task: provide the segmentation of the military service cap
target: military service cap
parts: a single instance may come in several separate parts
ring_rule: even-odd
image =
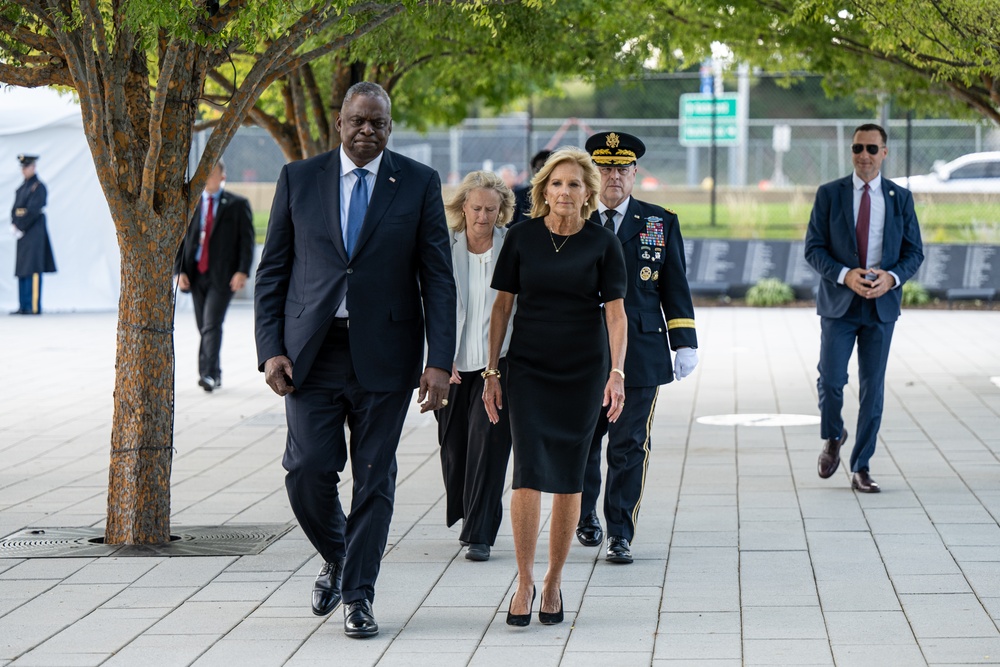
[[[590,136],[585,145],[585,149],[591,156],[594,163],[598,166],[631,166],[645,153],[645,146],[641,140],[631,134],[611,132],[603,132]]]
[[[22,167],[26,167],[32,164],[37,160],[39,156],[34,155],[20,154],[17,158]]]

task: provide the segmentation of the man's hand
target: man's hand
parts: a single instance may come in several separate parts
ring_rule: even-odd
[[[191,284],[189,279],[186,273],[180,273],[177,277],[177,284],[180,291],[186,293],[190,291]]]
[[[676,350],[674,363],[675,379],[681,380],[691,374],[696,367],[699,361],[698,355],[695,348],[687,347],[681,347]]]
[[[291,380],[292,374],[292,362],[287,356],[279,355],[266,360],[264,370],[265,380],[269,387],[279,396],[284,396],[296,390]]]
[[[235,272],[230,281],[230,288],[232,292],[236,292],[242,289],[245,285],[248,278],[247,274],[240,272]]]
[[[417,402],[421,405],[420,413],[439,409],[446,404],[449,393],[449,384],[450,374],[441,368],[427,367],[420,378]]]
[[[848,271],[844,280],[844,284],[857,294],[867,299],[879,298],[895,286],[895,279],[886,271],[879,269],[866,269],[856,268]]]

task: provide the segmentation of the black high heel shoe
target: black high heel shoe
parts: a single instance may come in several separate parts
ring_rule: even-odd
[[[541,606],[538,614],[540,623],[546,625],[551,625],[560,623],[564,620],[563,599],[561,588],[559,593],[560,597],[560,606],[558,611],[553,613],[545,612],[541,610]],[[544,603],[544,597],[542,602]]]
[[[529,607],[529,612],[526,614],[518,615],[512,614],[509,609],[506,618],[506,624],[512,626],[522,627],[530,625],[531,615],[531,608],[532,608],[536,593],[535,587],[533,586],[532,598]],[[514,594],[513,596],[512,594],[511,605],[512,607]]]

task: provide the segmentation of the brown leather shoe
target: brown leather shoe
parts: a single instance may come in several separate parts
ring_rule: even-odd
[[[863,493],[880,493],[880,486],[873,480],[867,470],[860,470],[862,471],[855,472],[852,477],[852,488]]]
[[[841,461],[839,453],[840,449],[846,441],[848,434],[846,429],[842,429],[842,433],[839,439],[826,439],[823,450],[819,456],[817,467],[819,476],[825,479],[831,477],[838,469]]]

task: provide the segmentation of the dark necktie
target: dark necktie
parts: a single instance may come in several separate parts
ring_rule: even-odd
[[[366,178],[368,171],[358,167],[354,172],[357,178],[352,191],[348,212],[348,221],[346,247],[348,257],[352,256],[357,241],[363,224],[368,205],[368,188]]]
[[[864,269],[868,268],[867,259],[869,230],[870,226],[871,204],[871,200],[869,192],[869,185],[865,184],[863,190],[856,222],[856,234],[858,249],[860,267]]]
[[[613,209],[607,209],[605,212],[606,220],[604,226],[614,232],[615,228],[614,222],[615,210]]]
[[[209,242],[214,222],[214,197],[208,197],[208,204],[205,216],[205,222],[201,248],[197,267],[199,272],[203,274],[207,272],[209,267]]]

